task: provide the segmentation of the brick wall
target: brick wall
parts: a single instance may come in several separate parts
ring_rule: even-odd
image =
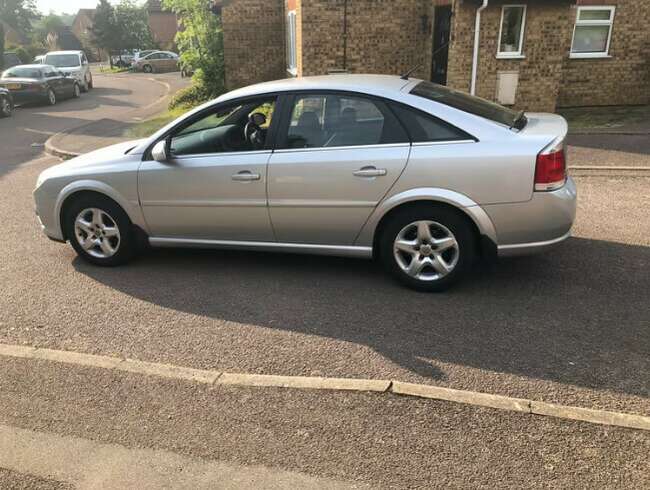
[[[346,68],[351,73],[371,73],[400,74],[421,63],[425,66],[416,75],[427,77],[430,71],[431,48],[430,13],[433,0],[349,0],[347,19],[347,57],[344,56],[343,20],[344,0],[301,0],[303,41],[302,50],[302,75],[326,74],[331,70]]]
[[[558,102],[559,106],[619,105],[632,104],[650,104],[650,0],[582,0],[582,5],[609,5],[616,6],[610,49],[610,58],[600,59],[566,59]],[[572,26],[575,19],[577,7],[572,7],[570,13]],[[567,49],[567,54],[570,49],[570,40]]]
[[[225,4],[222,10],[222,18],[224,33],[224,58],[226,70],[226,83],[228,88],[232,89],[251,84],[286,77],[284,0],[234,0]]]
[[[477,86],[477,95],[490,100],[496,100],[498,71],[519,72],[519,82],[514,109],[554,112],[562,78],[563,63],[570,43],[571,29],[570,11],[568,3],[559,1],[544,2],[523,0],[516,3],[527,4],[526,21],[522,59],[497,59],[498,43],[502,6],[513,2],[492,0],[489,7],[482,12]],[[452,41],[450,48],[448,84],[457,89],[469,91],[470,85],[474,38],[474,22],[476,11],[476,5],[456,4],[456,10],[453,18]]]

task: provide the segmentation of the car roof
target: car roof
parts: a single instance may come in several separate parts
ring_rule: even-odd
[[[371,94],[384,95],[388,93],[399,93],[408,85],[412,85],[415,79],[404,80],[398,76],[363,74],[338,74],[319,76],[299,77],[260,83],[235,90],[219,98],[225,100],[267,93],[306,90],[331,90],[357,92]]]

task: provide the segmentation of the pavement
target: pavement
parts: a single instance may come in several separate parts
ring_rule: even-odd
[[[107,118],[116,120],[161,98],[156,82],[141,80],[147,88],[135,90],[135,78],[106,77],[85,99],[83,110],[69,100],[54,108],[19,108],[13,120],[0,120],[0,196],[0,220],[3,224],[0,260],[0,343],[32,346],[230,372],[301,376],[388,379],[650,416],[650,274],[649,176],[585,175],[577,177],[580,196],[574,237],[550,254],[501,261],[496,267],[480,267],[463,285],[444,295],[417,294],[394,284],[373,262],[338,258],[219,251],[155,250],[119,269],[96,269],[78,260],[70,247],[46,240],[34,219],[31,193],[38,172],[60,161],[31,146],[60,130]],[[231,481],[251,475],[267,478],[245,486],[256,488],[281,480],[287,488],[304,481],[313,487],[408,488],[560,487],[639,488],[650,487],[649,432],[396,395],[214,385],[38,360],[0,357],[0,442],[10,440],[28,456],[12,460],[15,451],[0,451],[0,487],[89,488],[119,486],[114,478],[156,467],[173,484],[184,471],[191,486],[201,481]],[[56,448],[69,447],[79,465],[56,465],[55,454],[42,451],[44,441]],[[87,454],[110,454],[111,466],[99,467]],[[128,486],[148,487],[143,479]],[[143,463],[134,471],[130,459]]]

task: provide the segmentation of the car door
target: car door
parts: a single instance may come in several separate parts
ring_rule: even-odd
[[[169,131],[168,140],[171,157],[167,163],[146,159],[141,164],[138,181],[140,202],[151,236],[159,238],[195,239],[230,241],[253,241],[272,242],[274,238],[268,213],[266,191],[268,161],[271,154],[270,140],[266,141],[268,125],[262,125],[258,134],[265,136],[253,144],[244,134],[250,113],[263,112],[271,119],[276,103],[275,97],[264,97],[217,105],[204,111]]]
[[[278,242],[332,245],[352,245],[365,222],[399,176],[407,163],[411,144],[404,129],[383,101],[359,94],[341,93],[311,93],[297,93],[289,103],[279,131],[278,147],[269,161],[269,211]]]
[[[49,86],[53,89],[57,97],[58,98],[62,98],[68,95],[66,86],[65,82],[65,78],[62,73],[57,70],[56,68],[48,66],[45,70],[45,77],[47,81]]]

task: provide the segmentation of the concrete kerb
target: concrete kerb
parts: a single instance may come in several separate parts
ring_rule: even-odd
[[[225,373],[218,371],[197,369],[160,363],[148,362],[122,358],[8,344],[0,344],[0,356],[56,362],[88,367],[120,371],[149,376],[153,376],[212,385],[250,387],[274,387],[279,388],[386,393],[453,402],[468,405],[571,420],[642,430],[650,431],[650,417],[639,415],[569,406],[506,396],[389,380],[270,375],[238,373]]]
[[[60,147],[58,142],[69,134],[84,128],[97,122],[98,121],[90,121],[81,125],[58,132],[48,138],[44,146],[45,152],[56,157],[64,159],[68,159],[76,157],[80,155],[80,153],[64,149]],[[137,109],[137,111],[145,111],[161,103],[170,96],[171,86],[166,82],[149,77],[145,78],[164,87],[165,87],[165,94],[151,103]],[[111,78],[126,78],[114,76]],[[102,75],[106,77],[112,77],[109,75]]]

